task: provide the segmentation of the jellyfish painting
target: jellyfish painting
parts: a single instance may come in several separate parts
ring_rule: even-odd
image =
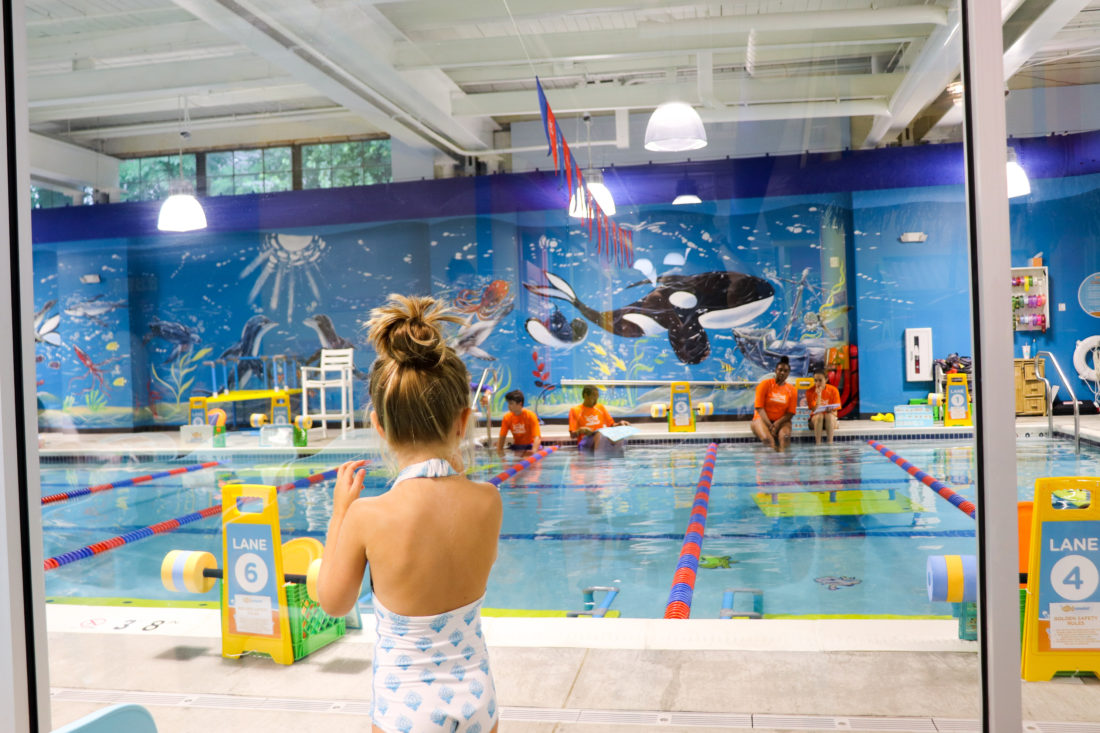
[[[287,319],[291,318],[294,310],[296,285],[299,277],[305,282],[313,296],[311,307],[315,307],[321,300],[319,283],[320,272],[317,264],[323,256],[327,248],[326,242],[317,235],[295,235],[273,232],[264,234],[259,253],[240,273],[239,279],[243,280],[263,266],[249,293],[248,302],[254,303],[270,279],[271,283],[269,306],[271,310],[279,309],[285,296]]]

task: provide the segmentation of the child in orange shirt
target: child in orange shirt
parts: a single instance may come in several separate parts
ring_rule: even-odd
[[[601,436],[598,432],[600,428],[629,424],[625,421],[614,421],[607,409],[602,405],[598,404],[599,394],[598,388],[592,385],[586,385],[582,390],[582,404],[572,407],[569,413],[569,426],[570,436],[578,441],[578,449],[584,451],[590,450],[594,451],[599,445]]]
[[[827,384],[825,372],[819,369],[814,374],[814,387],[806,392],[807,404],[811,412],[810,423],[815,433],[815,440],[819,445],[822,441],[822,433],[824,429],[827,443],[832,443],[834,430],[837,424],[838,417],[837,412],[841,404],[840,394],[834,385]]]
[[[507,434],[511,432],[513,442],[508,447],[514,451],[521,452],[521,456],[528,456],[539,450],[541,445],[541,434],[537,416],[530,410],[524,408],[525,400],[524,392],[517,389],[505,394],[508,410],[502,419],[497,447],[497,452],[499,456],[504,456],[505,441]]]

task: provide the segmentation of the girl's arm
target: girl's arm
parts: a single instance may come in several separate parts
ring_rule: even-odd
[[[363,487],[365,460],[345,462],[338,470],[336,485],[334,492],[334,507],[326,538],[323,559],[318,578],[318,601],[325,612],[331,616],[340,617],[351,611],[357,601],[366,565],[365,549],[363,544],[364,524],[362,505],[354,503]]]

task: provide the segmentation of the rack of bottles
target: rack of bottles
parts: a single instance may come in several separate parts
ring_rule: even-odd
[[[1046,331],[1050,326],[1049,301],[1049,284],[1047,268],[1043,267],[1022,267],[1012,268],[1011,290],[1012,294],[1013,326],[1015,331]]]

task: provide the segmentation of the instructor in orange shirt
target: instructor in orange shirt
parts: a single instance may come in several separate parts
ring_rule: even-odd
[[[789,446],[791,430],[791,420],[797,409],[797,389],[786,381],[790,374],[789,358],[782,355],[775,369],[775,376],[762,381],[757,385],[754,404],[755,413],[751,423],[751,429],[760,440],[778,452],[785,452]]]
[[[497,454],[503,457],[506,437],[510,431],[513,441],[508,447],[522,456],[528,456],[539,450],[541,445],[541,434],[538,419],[534,412],[524,408],[525,400],[524,393],[519,389],[508,392],[505,396],[508,410],[502,419],[497,447]]]
[[[578,441],[578,449],[582,451],[594,451],[599,445],[601,436],[598,432],[600,428],[629,424],[625,421],[615,421],[605,407],[598,403],[599,397],[599,389],[592,385],[586,385],[582,390],[582,404],[572,407],[569,413],[569,426],[570,436]]]

